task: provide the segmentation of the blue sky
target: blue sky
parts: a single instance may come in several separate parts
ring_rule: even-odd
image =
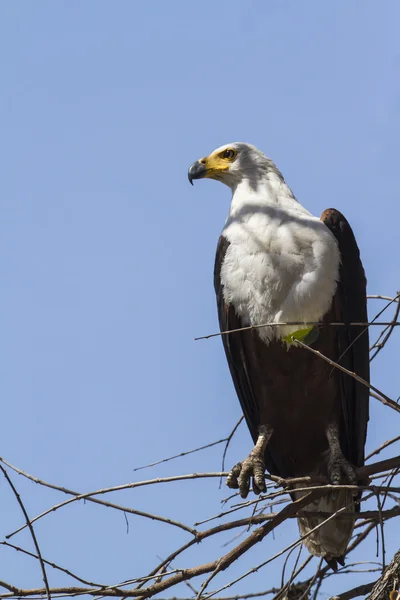
[[[252,142],[274,159],[299,200],[316,215],[332,205],[346,214],[357,236],[368,278],[369,293],[393,294],[400,288],[398,262],[400,91],[399,5],[397,1],[337,0],[333,3],[267,0],[203,2],[43,0],[0,4],[0,50],[3,57],[0,102],[1,219],[0,224],[1,285],[0,304],[0,347],[2,414],[1,455],[23,469],[46,480],[85,491],[149,477],[220,469],[220,447],[137,475],[133,467],[224,437],[241,416],[219,339],[194,343],[193,337],[217,331],[212,275],[215,247],[229,206],[229,190],[211,181],[189,187],[186,170],[193,161],[221,144],[237,140]],[[184,533],[131,516],[129,536],[122,514],[84,503],[70,506],[38,522],[36,530],[44,556],[90,578],[113,583],[143,574],[187,538]],[[227,490],[219,491],[215,480],[128,491],[111,499],[191,523],[216,513]],[[29,588],[42,585],[38,564],[1,547],[0,578]],[[383,358],[373,362],[373,382],[394,398],[399,396],[398,357],[400,342],[397,332]],[[297,533],[293,522],[231,568],[232,579],[289,543]],[[64,497],[13,476],[31,517]],[[368,450],[397,433],[398,422],[372,400]],[[0,483],[2,536],[21,524],[24,520],[4,480]],[[256,590],[277,583],[276,566],[264,569],[236,589]],[[176,566],[204,561],[225,551],[219,542],[202,546]],[[250,450],[250,437],[242,426],[227,457],[230,466]],[[68,579],[48,569],[51,585],[63,585]],[[326,589],[337,592],[348,584],[338,576]],[[28,534],[16,535],[14,542],[32,548]],[[361,558],[375,556],[375,538],[371,540]],[[388,556],[397,549],[396,541],[387,537]]]

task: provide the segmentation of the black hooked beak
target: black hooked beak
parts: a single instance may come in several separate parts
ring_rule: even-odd
[[[207,170],[206,165],[199,161],[195,161],[190,167],[188,171],[188,177],[189,181],[193,186],[193,180],[196,179],[200,179],[205,177]]]

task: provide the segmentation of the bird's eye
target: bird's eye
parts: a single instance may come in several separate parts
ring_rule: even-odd
[[[237,153],[232,149],[225,149],[221,154],[221,156],[222,158],[231,160],[235,157]]]

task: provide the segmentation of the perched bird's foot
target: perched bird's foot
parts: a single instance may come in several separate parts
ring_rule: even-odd
[[[328,465],[328,475],[330,482],[334,485],[346,484],[355,485],[357,484],[357,477],[354,469],[352,465],[340,454],[334,454],[329,458]]]
[[[273,429],[267,425],[261,425],[258,429],[258,439],[250,455],[242,462],[235,465],[229,474],[226,481],[229,488],[238,489],[242,498],[246,498],[249,492],[250,488],[251,479],[253,479],[253,492],[257,495],[266,490],[265,475],[265,467],[264,456],[266,447],[273,433]]]
[[[339,434],[337,423],[331,423],[328,427],[326,432],[329,446],[329,456],[327,465],[329,482],[334,485],[348,484],[353,485],[357,485],[357,476],[354,468],[344,456],[340,447]],[[337,496],[338,492],[334,492],[334,496]],[[358,495],[355,491],[353,495]]]
[[[242,498],[246,498],[250,489],[251,478],[254,481],[252,487],[255,494],[257,495],[266,490],[265,475],[265,466],[264,459],[255,452],[253,451],[244,461],[235,465],[227,477],[226,484],[233,489],[238,489]]]

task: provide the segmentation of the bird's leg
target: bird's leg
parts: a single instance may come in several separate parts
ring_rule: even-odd
[[[226,481],[228,487],[235,489],[239,489],[242,498],[246,498],[249,492],[251,478],[253,478],[253,491],[257,495],[266,490],[265,477],[265,466],[264,457],[265,449],[273,433],[273,429],[268,426],[263,425],[259,427],[259,433],[257,441],[249,456],[242,462],[235,465],[229,474]]]
[[[330,482],[335,485],[339,485],[343,483],[356,484],[357,480],[356,474],[354,468],[344,456],[340,446],[338,425],[335,421],[327,427],[326,434],[329,447],[328,470],[328,474]]]

